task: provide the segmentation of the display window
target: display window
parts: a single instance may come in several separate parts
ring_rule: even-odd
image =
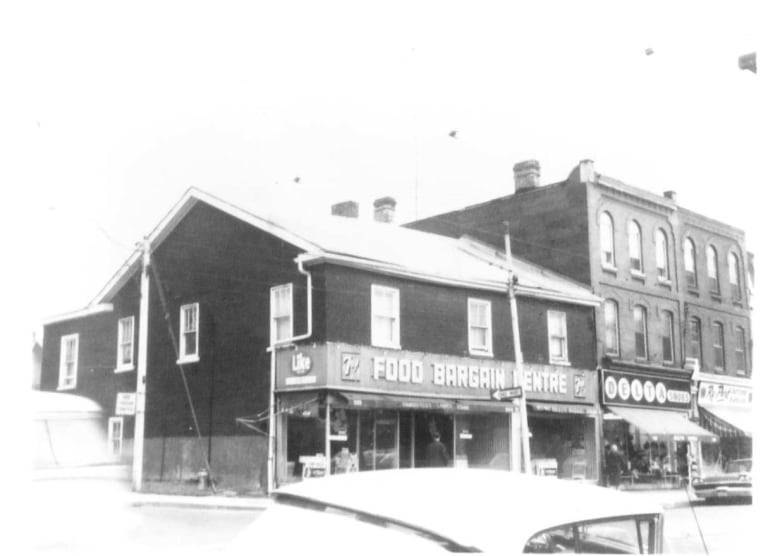
[[[541,475],[550,475],[568,479],[597,480],[597,470],[595,458],[595,419],[589,418],[547,414],[529,415],[531,461],[534,472]]]

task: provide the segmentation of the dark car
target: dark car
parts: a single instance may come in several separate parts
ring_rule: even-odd
[[[716,474],[693,480],[692,485],[693,490],[697,497],[709,501],[721,499],[732,499],[736,498],[752,500],[752,459],[737,459],[727,463],[722,473]]]

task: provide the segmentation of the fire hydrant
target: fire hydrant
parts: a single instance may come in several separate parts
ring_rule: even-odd
[[[208,485],[208,473],[204,468],[198,472],[198,490],[205,490]]]

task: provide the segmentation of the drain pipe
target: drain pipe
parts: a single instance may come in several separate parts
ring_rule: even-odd
[[[296,260],[298,265],[298,271],[307,277],[307,329],[305,333],[298,336],[294,336],[281,342],[274,342],[265,350],[271,353],[270,376],[269,415],[269,421],[267,471],[268,495],[275,490],[276,476],[276,398],[275,392],[276,388],[276,357],[277,349],[308,338],[312,335],[312,280],[311,273],[303,268],[304,259],[299,256]]]

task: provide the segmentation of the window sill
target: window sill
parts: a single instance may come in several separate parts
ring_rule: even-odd
[[[400,345],[401,344],[389,344],[371,343],[372,347],[381,348],[385,349],[400,350],[402,349]]]
[[[618,271],[617,267],[615,266],[607,265],[603,263],[602,264],[602,270],[609,273],[616,275],[617,275]]]
[[[699,297],[699,293],[698,288],[690,286],[687,286],[687,293],[696,297]]]
[[[640,279],[644,281],[646,279],[646,275],[643,271],[635,270],[637,269],[632,269],[631,268],[630,273],[633,278]]]
[[[567,366],[571,366],[571,364],[569,360],[558,360],[550,359],[548,364],[554,365]]]
[[[711,300],[718,302],[721,302],[722,300],[721,294],[719,292],[710,290],[710,296]]]
[[[479,350],[469,349],[469,355],[474,357],[493,358],[494,356],[493,352],[491,351],[483,351]]]
[[[76,389],[76,384],[72,385],[65,386],[61,385],[58,385],[57,390],[57,391],[74,390]]]
[[[180,365],[194,363],[198,363],[199,361],[199,356],[195,355],[197,356],[189,356],[182,358],[178,359],[176,362],[177,365]]]
[[[657,284],[660,286],[671,289],[672,285],[672,283],[670,279],[663,278],[659,277],[657,280]]]
[[[122,373],[131,371],[135,370],[135,366],[133,365],[129,365],[127,366],[121,366],[114,369],[114,373]]]

